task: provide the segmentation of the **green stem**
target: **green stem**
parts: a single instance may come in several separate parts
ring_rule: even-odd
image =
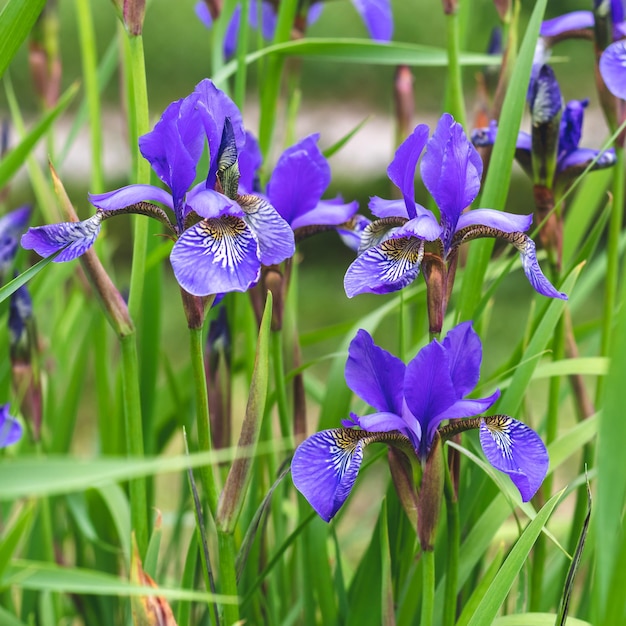
[[[238,597],[235,560],[236,550],[233,536],[229,533],[218,531],[219,571],[219,588],[220,594],[226,595],[234,597]],[[239,623],[239,605],[234,603],[223,604],[223,623],[229,625]]]
[[[123,404],[126,427],[127,456],[140,458],[144,456],[144,448],[139,383],[139,374],[136,339],[135,331],[119,338],[122,357],[122,386]],[[146,483],[144,478],[139,478],[129,481],[131,516],[131,522],[136,535],[138,548],[141,555],[145,555],[147,549],[149,536],[148,525],[148,513],[146,489]]]
[[[447,560],[445,577],[445,595],[443,621],[443,626],[453,626],[456,620],[457,594],[457,585],[459,565],[459,549],[461,541],[460,534],[460,522],[458,500],[454,491],[451,474],[448,466],[446,463],[446,476],[444,490],[446,501],[447,527],[448,533]]]
[[[459,60],[460,56],[460,24],[458,12],[446,14],[447,44],[448,68],[448,79],[446,99],[446,110],[450,112],[458,123],[465,127],[466,121],[465,106],[463,96],[462,74]]]
[[[289,441],[289,447],[293,448],[293,436],[290,417],[290,412],[288,404],[285,384],[283,351],[282,338],[282,332],[272,330],[271,335],[272,363],[274,372],[276,399],[278,409],[281,432],[281,436]]]
[[[129,114],[132,118],[131,130],[136,136],[130,138],[132,146],[136,146],[135,167],[135,184],[148,184],[150,180],[150,164],[139,155],[137,138],[149,131],[149,114],[143,43],[142,36],[130,36],[128,42],[127,69],[130,89],[129,98]],[[133,256],[130,281],[129,300],[129,310],[132,318],[139,319],[140,307],[142,299],[144,285],[148,230],[148,222],[141,216],[133,216]]]
[[[422,597],[421,618],[419,623],[425,625],[433,623],[435,592],[435,564],[434,551],[428,550],[423,552],[421,557],[422,565]]]
[[[212,441],[210,429],[210,423],[208,399],[204,361],[204,350],[202,328],[190,328],[190,355],[192,367],[196,406],[196,417],[199,447],[202,452],[212,451]],[[201,467],[200,474],[202,483],[212,516],[215,517],[218,500],[218,491],[212,465]]]
[[[89,0],[75,0],[76,9],[83,67],[83,74],[89,118],[91,141],[91,192],[100,194],[104,189],[102,158],[102,128],[97,64],[96,37]]]
[[[624,170],[625,164],[623,147],[615,145],[616,164],[614,168],[613,189],[613,201],[608,231],[607,254],[606,284],[603,313],[602,336],[600,357],[609,355],[614,319],[614,314],[617,298],[619,274],[619,242],[622,225],[622,219],[625,196],[624,179]],[[596,389],[596,406],[600,406],[605,382],[604,377],[599,377]]]

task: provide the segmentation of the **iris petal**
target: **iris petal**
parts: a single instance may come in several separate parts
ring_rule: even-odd
[[[533,288],[539,293],[545,296],[567,300],[568,298],[566,294],[558,291],[550,282],[543,273],[539,265],[536,255],[536,247],[533,241],[528,237],[524,237],[524,244],[516,246],[520,252],[524,271]]]
[[[506,233],[523,232],[529,229],[532,224],[533,218],[532,214],[528,215],[519,215],[492,209],[476,209],[465,212],[461,215],[457,223],[457,231],[470,226],[483,226],[496,229]]]
[[[390,0],[352,0],[354,6],[361,16],[370,34],[371,38],[377,41],[387,42],[391,39],[393,31],[393,26],[391,6]]]
[[[594,17],[592,11],[574,11],[543,22],[540,28],[540,35],[544,37],[552,37],[560,35],[570,31],[579,30],[589,28],[593,28],[594,24]]]
[[[19,421],[12,417],[9,413],[9,404],[0,406],[0,448],[2,448],[15,443],[22,437],[23,429]]]
[[[420,123],[399,147],[396,151],[394,158],[388,167],[387,172],[390,179],[400,190],[403,196],[408,217],[412,218],[416,217],[414,180],[417,163],[428,140],[429,129],[427,125]]]
[[[242,219],[234,216],[226,216],[220,218],[204,220],[186,230],[174,245],[170,259],[177,281],[189,293],[198,296],[235,291],[245,291],[259,278],[260,270],[257,241]]]
[[[367,249],[349,266],[344,279],[344,288],[348,297],[363,293],[388,293],[400,290],[412,282],[418,276],[423,255],[423,242],[417,238],[409,237],[387,239],[377,246]]]
[[[518,489],[524,502],[530,500],[536,492],[545,478],[549,464],[548,453],[540,437],[528,426],[507,416],[499,415],[486,418],[481,422],[480,431],[480,439],[482,448],[489,462],[497,469],[509,475],[515,485]]]
[[[331,520],[346,500],[355,482],[363,457],[363,443],[360,439],[359,431],[347,429],[333,429],[319,432],[305,440],[295,451],[291,466],[292,476],[294,484],[320,516],[327,522]]]
[[[118,210],[143,201],[152,202],[157,202],[164,205],[173,210],[174,208],[173,199],[171,194],[161,188],[150,185],[140,184],[133,184],[110,192],[99,194],[88,194],[89,200],[92,205],[98,208],[108,211]]]
[[[31,228],[22,236],[21,244],[24,249],[34,249],[41,257],[47,257],[61,249],[65,248],[54,260],[54,262],[64,262],[72,260],[80,256],[93,245],[101,229],[102,213],[98,212],[92,218],[79,222],[67,222]]]
[[[435,200],[441,212],[441,223],[444,229],[443,242],[447,246],[456,227],[461,211],[470,205],[478,194],[483,167],[480,156],[465,134],[461,125],[456,122],[450,114],[444,114],[440,119],[436,129],[429,141],[421,165],[422,178],[426,187]]]
[[[345,369],[345,378],[349,388],[370,405],[379,411],[393,413],[397,415],[402,414],[403,398],[403,383],[405,371],[405,365],[401,360],[385,350],[374,344],[372,337],[365,330],[360,329],[350,344],[349,349],[349,354]],[[377,430],[368,426],[367,430]]]
[[[315,225],[320,225],[337,226],[348,221],[354,216],[358,209],[358,202],[354,201],[346,203],[343,202],[342,198],[338,198],[326,200],[320,200],[312,210],[295,218],[291,224],[292,228],[295,229]]]
[[[330,167],[317,146],[318,134],[314,134],[303,139],[283,152],[279,159],[268,183],[267,194],[272,204],[281,216],[295,228],[302,225],[294,226],[294,220],[313,210],[330,183],[331,177]],[[324,222],[314,222],[320,224]]]
[[[608,46],[602,54],[599,64],[600,72],[607,87],[612,94],[621,99],[626,99],[626,40],[621,40]]]
[[[295,252],[295,241],[293,232],[290,226],[268,202],[260,197],[252,195],[238,196],[238,203],[244,211],[243,218],[253,232],[259,244],[260,261],[265,265],[277,264],[292,256]]]
[[[475,387],[479,380],[482,357],[482,345],[479,337],[472,327],[472,321],[460,323],[448,332],[442,344],[448,356],[450,374],[458,399],[470,393]]]

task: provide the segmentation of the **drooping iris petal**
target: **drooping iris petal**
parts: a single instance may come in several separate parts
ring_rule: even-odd
[[[470,417],[484,412],[491,408],[500,396],[500,391],[498,389],[488,397],[475,399],[461,399],[457,401],[438,415],[434,421],[437,424],[444,420]]]
[[[480,439],[482,448],[489,462],[497,469],[509,475],[515,485],[518,489],[524,502],[529,501],[537,491],[546,476],[549,464],[549,460],[546,448],[539,436],[528,426],[507,416],[493,416],[482,421],[480,428]]]
[[[294,484],[320,516],[328,523],[346,500],[355,482],[363,457],[363,443],[359,438],[358,431],[347,429],[333,429],[319,432],[305,440],[295,451],[291,466],[292,477]]]
[[[472,327],[472,321],[467,321],[456,326],[448,332],[442,343],[448,357],[450,376],[458,399],[463,397],[473,391],[479,380],[482,357],[482,345],[479,337]]]
[[[375,344],[371,336],[361,328],[350,344],[348,357],[345,369],[345,377],[348,387],[371,406],[382,412],[390,412],[398,415],[402,414],[403,396],[403,383],[405,372],[405,365],[401,360]]]
[[[429,241],[434,241],[442,236],[442,227],[431,212],[427,210],[427,212],[412,219],[405,223],[397,232],[397,236],[401,236],[408,235]]]
[[[605,83],[610,92],[615,96],[623,100],[626,99],[626,40],[620,40],[608,46],[602,54],[600,59],[599,66],[600,72]]]
[[[412,282],[418,276],[424,251],[422,241],[414,237],[389,238],[377,246],[366,250],[350,265],[344,278],[344,288],[347,296],[351,297],[361,293],[389,293],[400,290]]]
[[[266,200],[260,197],[251,195],[238,196],[238,202],[244,212],[243,219],[254,233],[259,245],[260,262],[266,265],[277,264],[292,256],[295,252],[295,241],[293,232],[290,226]]]
[[[133,184],[113,191],[100,194],[88,194],[89,200],[92,205],[98,208],[108,211],[112,211],[122,209],[133,204],[144,201],[151,202],[157,202],[164,205],[173,210],[174,207],[172,195],[163,189],[151,185],[139,184]]]
[[[190,294],[200,296],[233,291],[246,291],[260,276],[260,262],[258,256],[258,244],[252,233],[243,220],[234,216],[225,216],[218,218],[204,220],[186,230],[177,241],[172,250],[170,260],[178,283]]]
[[[24,231],[30,219],[31,209],[29,206],[24,206],[9,212],[0,218],[0,240],[7,238],[16,238]]]
[[[600,151],[597,150],[582,148],[578,148],[560,159],[557,166],[557,170],[567,181],[581,174],[597,156]],[[590,170],[593,171],[614,166],[617,160],[614,150],[612,148],[601,153],[599,157]]]
[[[405,201],[397,199],[393,200],[384,199],[377,196],[370,197],[368,207],[373,214],[373,215],[379,218],[392,217],[404,217],[409,220],[409,214],[406,207]]]
[[[390,0],[352,0],[353,3],[363,20],[373,40],[387,42],[391,39],[393,31],[393,26],[391,6]]]
[[[358,209],[358,202],[354,201],[345,203],[341,197],[327,200],[320,200],[312,210],[305,214],[298,216],[291,223],[291,228],[295,229],[313,225],[325,225],[334,226],[342,224],[348,221],[354,216]]]
[[[536,255],[536,247],[533,241],[529,237],[525,237],[523,244],[516,246],[520,252],[524,272],[534,289],[539,293],[545,296],[567,300],[568,298],[566,294],[558,291],[550,282],[543,273],[539,265]]]
[[[407,430],[407,423],[397,414],[389,412],[379,412],[356,417],[353,413],[353,421],[357,423],[362,429],[371,432],[388,432],[397,430],[406,434]]]
[[[506,233],[520,232],[524,232],[529,229],[532,224],[533,219],[533,215],[519,215],[491,209],[476,209],[463,213],[460,217],[457,223],[457,232],[469,226],[484,226],[488,228],[493,228]]]
[[[433,341],[420,350],[414,359],[407,364],[404,382],[404,395],[408,408],[419,423],[422,431],[422,438],[418,455],[424,459],[430,447],[435,431],[441,420],[437,417],[457,401],[457,394],[451,377],[449,358],[446,350],[438,341]]]
[[[190,96],[172,103],[166,108],[153,130],[139,138],[139,147],[142,154],[150,163],[158,177],[171,189],[174,207],[178,210],[186,193],[196,177],[196,167],[204,146],[204,140],[202,119],[197,107],[198,96],[194,92]]]
[[[9,414],[9,404],[0,406],[0,448],[2,448],[15,443],[20,439],[23,433],[23,429],[19,421]]]
[[[416,217],[414,180],[417,163],[423,150],[427,143],[429,130],[427,125],[420,123],[399,147],[396,151],[394,158],[388,167],[387,172],[390,179],[401,191],[404,199],[407,213],[407,217],[412,218]]]
[[[283,152],[279,159],[267,185],[267,194],[271,203],[282,217],[293,227],[293,222],[299,217],[313,210],[330,183],[331,177],[330,167],[317,146],[318,134],[314,134],[303,139]],[[320,224],[323,222],[314,222]]]
[[[336,229],[342,240],[345,245],[357,253],[360,247],[362,234],[365,229],[371,222],[368,218],[362,215],[357,214],[352,217],[348,223],[340,225]]]
[[[540,28],[540,35],[543,37],[552,37],[564,34],[569,31],[573,31],[590,28],[594,27],[594,17],[592,11],[574,11],[543,22]]]
[[[442,238],[444,246],[448,246],[462,210],[472,203],[479,191],[482,172],[482,161],[477,151],[467,138],[461,125],[455,122],[451,114],[444,114],[440,119],[436,129],[428,142],[424,156],[421,162],[421,174],[426,187],[435,200],[441,212],[441,221],[444,231]]]
[[[99,211],[89,219],[79,222],[67,222],[31,228],[22,236],[21,242],[22,248],[35,250],[40,256],[47,257],[60,250],[65,248],[54,260],[54,262],[64,262],[72,260],[80,256],[93,245],[101,229],[102,215]]]

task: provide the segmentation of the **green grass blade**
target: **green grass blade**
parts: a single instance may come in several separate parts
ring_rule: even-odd
[[[509,615],[496,618],[493,622],[492,626],[554,626],[556,615],[549,613],[524,613],[526,614]],[[574,618],[568,618],[565,626],[593,626],[589,622]]]
[[[33,502],[29,502],[10,523],[3,534],[0,543],[0,577],[3,575],[22,537],[26,535],[29,528],[32,522],[35,507]]]
[[[563,493],[558,493],[550,499],[537,515],[535,519],[530,522],[514,546],[503,564],[485,596],[478,606],[467,626],[486,626],[492,623],[519,573],[528,557],[529,553],[551,514],[556,507]]]
[[[30,32],[47,0],[8,0],[0,14],[0,77],[2,77],[18,49]]]
[[[46,258],[43,259],[21,274],[16,277],[1,288],[0,289],[0,302],[2,302],[11,296],[11,295],[35,276],[51,262],[63,250],[61,250]]]
[[[498,133],[490,162],[498,167],[489,168],[480,202],[481,207],[503,210],[506,202],[514,159],[516,141],[522,118],[535,48],[540,26],[548,0],[538,0],[533,9],[511,77],[503,104]],[[494,243],[494,239],[484,239],[470,243],[470,251],[459,298],[460,308],[458,317],[462,320],[472,320],[481,298],[483,281]]]

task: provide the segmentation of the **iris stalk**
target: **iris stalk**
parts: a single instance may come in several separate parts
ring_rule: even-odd
[[[448,68],[447,103],[446,110],[451,113],[456,120],[464,127],[466,126],[465,106],[463,96],[463,89],[461,68],[459,60],[460,54],[460,22],[458,9],[445,15],[447,46]]]
[[[445,593],[443,621],[443,626],[452,626],[456,620],[457,594],[456,590],[458,577],[459,563],[459,550],[461,542],[459,509],[458,500],[453,486],[451,473],[448,465],[446,463],[446,473],[444,487],[444,493],[446,501],[447,529],[448,535]]]
[[[435,559],[433,550],[427,550],[422,552],[421,561],[422,559],[422,600],[420,624],[433,624],[435,593]]]

